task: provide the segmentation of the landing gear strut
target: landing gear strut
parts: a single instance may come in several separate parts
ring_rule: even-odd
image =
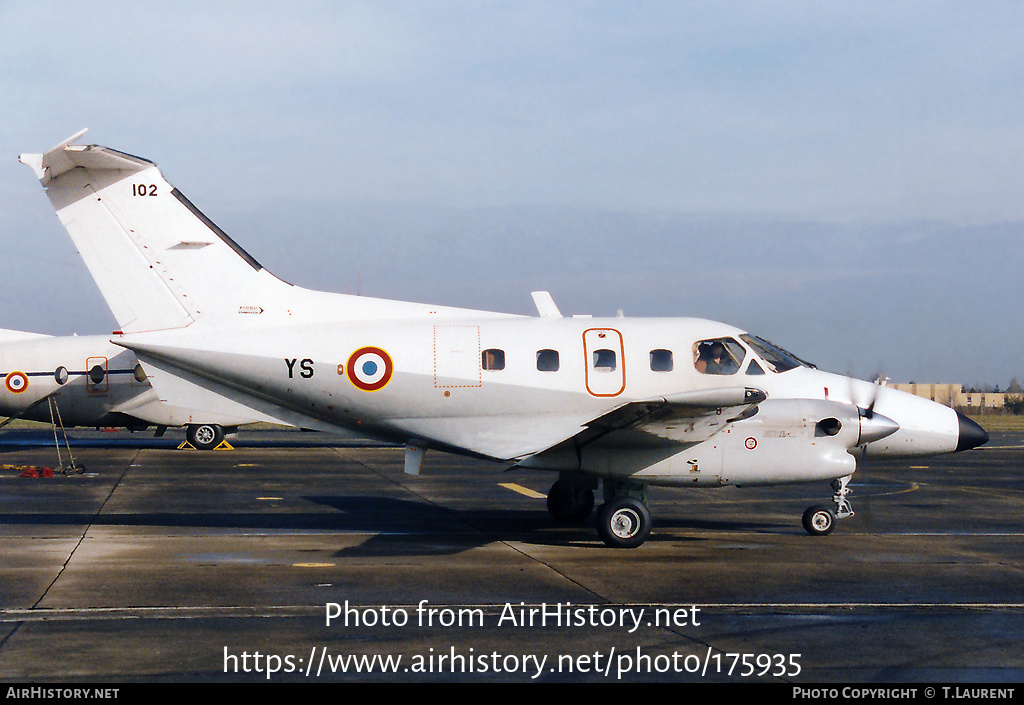
[[[849,475],[832,481],[831,485],[834,491],[833,500],[834,507],[825,504],[810,506],[804,513],[802,519],[803,526],[808,533],[815,536],[822,536],[831,533],[837,519],[852,517],[855,513],[847,497],[852,491],[847,487],[853,475]]]

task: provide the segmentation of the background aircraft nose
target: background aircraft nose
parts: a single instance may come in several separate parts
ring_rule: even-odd
[[[989,440],[989,435],[981,426],[958,411],[957,413],[959,421],[959,439],[956,451],[960,451],[972,449],[985,443]]]

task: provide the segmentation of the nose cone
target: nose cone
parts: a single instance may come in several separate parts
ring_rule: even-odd
[[[989,439],[988,433],[978,424],[960,412],[957,412],[959,423],[959,440],[956,449],[957,452],[974,448],[986,443]]]

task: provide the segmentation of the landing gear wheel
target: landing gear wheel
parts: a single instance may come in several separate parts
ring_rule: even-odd
[[[547,497],[547,506],[550,514],[560,525],[578,525],[584,523],[590,515],[595,503],[593,490],[587,489],[575,492],[572,487],[561,481],[556,481],[552,486]]]
[[[199,450],[210,450],[219,446],[224,439],[224,430],[220,425],[212,424],[197,424],[193,425],[189,425],[186,430],[186,436],[190,445]]]
[[[837,517],[835,510],[827,505],[816,505],[809,508],[804,512],[802,520],[803,526],[808,533],[814,536],[823,536],[829,534],[833,530]]]
[[[631,497],[619,497],[603,504],[599,511],[597,528],[600,536],[606,545],[615,548],[634,548],[643,544],[650,535],[652,523],[650,512],[642,502]]]

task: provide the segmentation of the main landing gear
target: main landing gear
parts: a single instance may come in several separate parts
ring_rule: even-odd
[[[221,444],[225,437],[225,431],[222,426],[215,424],[192,424],[187,426],[186,431],[186,436],[188,443],[198,450],[212,450]]]
[[[615,548],[634,548],[643,544],[650,535],[652,524],[650,512],[644,502],[629,496],[621,496],[604,503],[599,510],[597,527],[598,533],[606,545]]]
[[[848,488],[848,484],[852,477],[851,475],[831,481],[831,485],[834,491],[833,500],[833,506],[825,504],[811,506],[804,513],[802,519],[803,526],[808,533],[814,536],[823,536],[831,533],[837,519],[846,518],[854,516],[854,511],[846,496],[853,491]]]
[[[549,491],[547,499],[547,506],[550,514],[560,525],[581,525],[588,519],[593,509],[595,502],[593,489],[586,484],[578,482],[572,477],[565,477],[554,483]]]
[[[646,505],[646,485],[605,479],[603,484],[605,501],[597,511],[597,531],[603,542],[611,548],[634,548],[643,544],[650,535],[652,524],[651,515]],[[593,510],[595,502],[594,494],[597,484],[597,479],[564,472],[549,492],[547,500],[549,512],[558,523],[564,525],[580,525],[587,521]]]

